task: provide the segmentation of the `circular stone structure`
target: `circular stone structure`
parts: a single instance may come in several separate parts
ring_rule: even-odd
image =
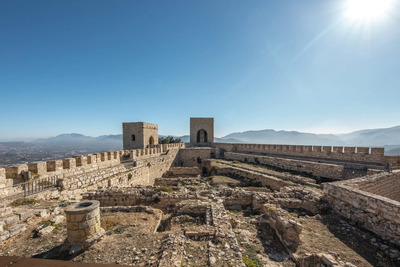
[[[100,225],[100,202],[96,200],[88,200],[86,201],[77,203],[67,206],[64,211],[66,215],[67,225],[67,230],[68,236],[67,241],[71,246],[75,246],[88,247],[103,236],[105,232]]]

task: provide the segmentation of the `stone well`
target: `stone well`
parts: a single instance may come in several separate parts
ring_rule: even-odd
[[[88,247],[103,236],[105,232],[100,225],[100,202],[96,200],[87,200],[87,201],[76,203],[69,206],[65,208],[65,211],[67,223],[67,228],[68,236],[67,240],[70,246],[75,246]]]

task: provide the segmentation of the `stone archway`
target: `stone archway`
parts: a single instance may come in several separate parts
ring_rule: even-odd
[[[154,140],[153,136],[150,136],[149,141],[149,145],[154,145]]]
[[[208,136],[207,132],[203,129],[200,129],[197,133],[197,142],[200,143],[207,143],[208,141]]]

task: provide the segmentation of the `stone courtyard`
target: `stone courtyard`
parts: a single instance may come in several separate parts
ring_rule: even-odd
[[[354,150],[346,148],[311,147],[303,146],[220,144],[213,142],[213,119],[196,118],[191,120],[191,144],[158,144],[158,125],[124,123],[124,150],[79,156],[74,158],[7,167],[0,171],[2,206],[0,210],[0,256],[12,256],[69,262],[113,264],[136,266],[374,266],[400,266],[400,209],[398,184],[400,177],[398,170],[399,158],[383,156],[379,148],[358,148]]]

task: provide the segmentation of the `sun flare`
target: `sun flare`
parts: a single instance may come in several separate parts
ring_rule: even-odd
[[[351,20],[357,20],[370,21],[380,19],[386,17],[392,6],[394,0],[348,0],[346,4],[345,16]]]

